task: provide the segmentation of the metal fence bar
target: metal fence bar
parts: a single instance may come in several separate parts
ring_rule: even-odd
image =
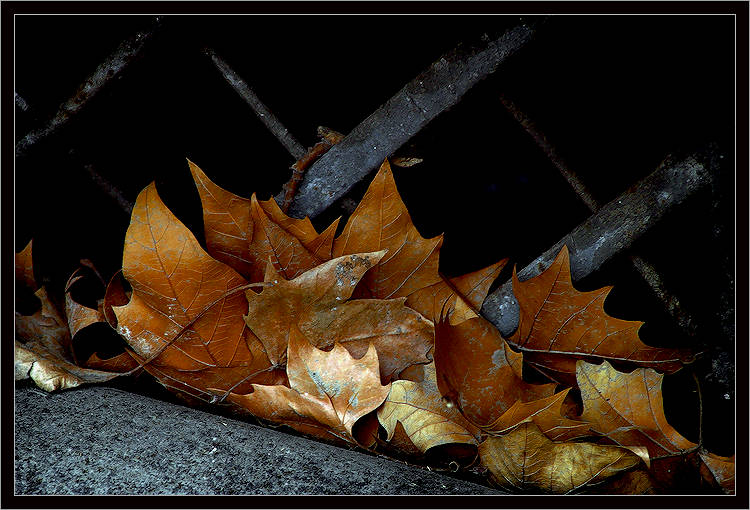
[[[497,39],[484,42],[481,47],[468,49],[458,48],[444,55],[397,93],[350,132],[341,143],[335,146],[309,168],[290,209],[290,214],[300,217],[306,215],[314,218],[341,197],[439,114],[457,103],[472,86],[495,71],[499,65],[524,46],[531,39],[535,29],[525,24],[521,24],[510,29]]]
[[[596,270],[613,257],[630,247],[632,243],[674,208],[696,192],[709,186],[711,178],[709,168],[702,162],[705,154],[694,154],[681,160],[664,164],[636,185],[604,206],[531,263],[517,273],[522,280],[538,275],[551,264],[563,245],[567,245],[570,253],[571,275],[574,280],[579,280]],[[503,335],[508,336],[517,328],[519,313],[519,308],[512,291],[512,282],[508,281],[485,299],[481,313],[497,327]]]
[[[544,134],[537,126],[518,106],[501,93],[500,100],[506,109],[521,125],[566,180],[579,198],[589,209],[592,213],[596,213],[600,208],[600,204],[577,174],[570,168]],[[628,258],[635,269],[663,305],[665,310],[669,313],[678,325],[687,335],[692,336],[696,335],[696,324],[692,317],[683,309],[678,298],[666,288],[663,281],[654,267],[640,256],[636,254],[629,254]]]
[[[276,137],[292,156],[296,160],[300,160],[306,155],[307,151],[295,138],[289,131],[269,109],[265,105],[248,85],[231,67],[210,48],[205,48],[204,53],[210,57],[213,63],[227,82],[248,104],[264,124]]]
[[[36,143],[54,133],[68,122],[70,118],[80,111],[88,102],[95,95],[116,76],[120,74],[141,52],[147,43],[162,25],[161,18],[156,18],[155,25],[152,29],[139,32],[122,42],[113,53],[108,56],[80,86],[75,95],[62,104],[52,119],[44,126],[28,133],[16,144],[15,153],[16,157],[24,155]]]

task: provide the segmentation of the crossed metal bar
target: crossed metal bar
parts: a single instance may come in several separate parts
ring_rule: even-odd
[[[459,102],[466,91],[490,74],[531,40],[537,27],[522,23],[504,32],[500,37],[468,50],[455,50],[442,56],[348,134],[345,138],[311,166],[290,209],[293,215],[316,216],[334,203],[441,112]],[[580,279],[595,271],[614,256],[628,249],[634,241],[687,198],[710,184],[713,158],[703,152],[665,163],[631,189],[604,206],[600,206],[534,125],[506,97],[499,98],[535,140],[594,214],[518,273],[522,280],[537,275],[547,268],[564,243],[569,247],[573,280]],[[43,127],[27,134],[16,145],[16,156],[24,155],[40,140],[57,131],[97,93],[139,55],[160,25],[157,18],[154,29],[136,34],[122,43],[81,86],[75,96],[61,105],[57,114]],[[307,152],[241,78],[211,48],[204,51],[225,79],[249,105],[296,161]],[[487,298],[480,312],[507,336],[517,327],[518,310],[509,280]],[[641,258],[632,256],[633,263],[679,325],[689,334],[693,334],[693,321],[661,283],[658,273]],[[97,173],[88,165],[87,170],[96,182]],[[128,212],[131,204],[120,201],[121,207]],[[18,108],[27,109],[27,105],[16,98]]]

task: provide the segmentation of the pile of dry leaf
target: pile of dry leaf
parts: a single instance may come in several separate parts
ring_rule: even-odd
[[[138,197],[126,235],[121,274],[113,275],[97,310],[76,303],[69,291],[81,276],[74,273],[65,290],[65,314],[59,313],[44,288],[35,287],[30,244],[16,258],[16,281],[35,290],[42,308],[33,315],[16,315],[16,379],[30,377],[47,392],[146,371],[166,387],[187,398],[224,405],[273,423],[286,425],[311,436],[413,459],[432,451],[458,466],[485,473],[493,484],[512,492],[660,493],[698,487],[730,493],[734,492],[734,458],[717,457],[680,435],[665,419],[661,389],[663,373],[672,373],[692,358],[689,352],[647,346],[637,337],[641,322],[619,320],[604,313],[603,303],[611,288],[579,293],[572,285],[566,248],[543,274],[522,283],[513,273],[513,290],[521,309],[518,330],[507,340],[478,313],[490,286],[507,261],[457,278],[445,279],[438,270],[442,236],[424,240],[412,223],[386,161],[337,238],[337,221],[319,234],[308,219],[291,219],[271,200],[246,199],[219,188],[192,162],[190,168],[202,200],[207,251],[161,201],[152,183]],[[86,360],[76,359],[72,340],[81,329],[102,321],[115,328],[129,346],[121,354],[103,359],[96,353]],[[523,366],[548,376],[546,384],[527,382]]]

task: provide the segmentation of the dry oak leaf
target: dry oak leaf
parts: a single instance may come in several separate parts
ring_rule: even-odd
[[[73,355],[71,336],[67,323],[51,302],[43,286],[34,294],[41,300],[42,308],[34,314],[27,317],[16,312],[16,335],[26,342],[15,341],[15,380],[31,378],[39,388],[49,392],[61,389],[73,388],[85,383],[97,383],[110,380],[121,374],[85,368],[78,365]]]
[[[34,277],[32,258],[32,246],[33,240],[31,240],[21,252],[15,254],[15,272],[16,282],[22,283],[31,290],[36,290],[37,286]]]
[[[251,282],[262,281],[266,263],[270,258],[277,269],[285,278],[290,279],[330,258],[338,219],[322,233],[318,235],[309,219],[293,219],[283,213],[273,198],[267,201],[258,201],[254,193],[250,199],[245,199],[223,189],[213,183],[196,164],[188,162],[203,205],[204,227],[208,252],[218,260],[230,266]]]
[[[407,209],[398,192],[388,160],[385,160],[358,206],[348,220],[341,234],[334,241],[333,256],[376,251],[387,249],[388,253],[374,268],[367,273],[355,291],[354,297],[387,299],[398,297],[407,297],[407,305],[434,322],[442,313],[449,314],[456,308],[459,316],[451,321],[456,323],[476,316],[484,296],[477,305],[476,296],[466,298],[456,289],[464,282],[467,294],[476,288],[478,293],[489,286],[502,268],[504,261],[471,275],[463,282],[459,279],[458,285],[453,285],[438,273],[439,251],[443,241],[442,235],[431,239],[422,238],[413,223]]]
[[[123,275],[133,289],[129,302],[122,306],[113,306],[119,332],[133,350],[133,356],[165,386],[186,385],[205,397],[210,397],[207,387],[229,390],[240,384],[273,380],[274,371],[259,341],[246,326],[242,318],[248,304],[243,293],[248,283],[231,268],[205,253],[193,235],[164,205],[152,183],[139,194],[132,212],[132,219],[126,234],[123,256]]]
[[[247,410],[253,415],[273,422],[285,424],[301,432],[327,439],[338,439],[359,444],[368,447],[374,443],[378,422],[372,415],[355,429],[355,425],[364,417],[379,407],[389,394],[390,385],[381,386],[377,351],[371,343],[364,356],[358,359],[353,358],[346,349],[337,343],[331,351],[325,352],[313,346],[297,327],[293,327],[289,330],[287,373],[290,387],[278,385],[272,386],[253,384],[253,392],[245,395],[230,393],[227,399]]]
[[[592,435],[589,429],[590,423],[569,419],[563,415],[563,403],[571,388],[567,388],[563,391],[546,398],[526,403],[518,401],[507,411],[495,421],[483,428],[487,432],[492,435],[501,435],[509,431],[521,423],[528,421],[534,422],[547,437],[554,441],[568,441],[579,438]]]
[[[683,350],[650,347],[642,343],[637,333],[643,322],[617,319],[606,314],[603,308],[604,301],[612,286],[589,292],[579,292],[573,287],[570,271],[568,249],[564,245],[555,260],[542,274],[520,283],[514,267],[512,279],[514,293],[520,306],[519,323],[517,330],[508,340],[524,352],[524,361],[530,363],[555,380],[575,385],[575,362],[582,357],[591,357],[614,361],[635,363],[639,366],[658,369],[665,372],[673,372],[681,368],[683,363],[689,361],[689,354]]]
[[[554,393],[555,384],[530,384],[522,380],[522,355],[511,350],[496,328],[482,317],[477,317],[453,326],[447,320],[435,323],[435,349],[434,356],[438,387],[442,395],[456,404],[467,419],[478,426],[484,426],[497,419],[518,401],[527,402],[550,396]]]
[[[524,422],[505,435],[488,437],[479,447],[481,462],[490,470],[490,480],[495,484],[509,491],[539,491],[560,494],[572,493],[606,480],[610,477],[638,466],[642,461],[641,457],[627,449],[615,446],[603,446],[590,443],[554,442],[547,438],[534,423]]]
[[[412,443],[423,453],[435,446],[454,443],[476,444],[479,431],[475,426],[468,422],[454,406],[449,406],[441,397],[437,387],[434,362],[424,366],[425,379],[420,383],[407,380],[392,381],[390,394],[377,414],[379,421],[386,431],[388,441],[392,441],[399,423]]]
[[[285,361],[287,342],[291,330],[297,327],[320,349],[327,349],[339,342],[353,357],[361,357],[372,343],[378,351],[381,377],[387,382],[410,365],[429,362],[427,355],[433,344],[433,325],[418,313],[404,305],[404,299],[363,299],[347,301],[364,274],[384,256],[385,251],[342,256],[322,264],[287,282],[270,264],[266,280],[271,286],[265,287],[259,295],[252,291],[247,291],[248,315],[244,318],[248,326],[264,345],[269,358],[274,365],[282,365]]]

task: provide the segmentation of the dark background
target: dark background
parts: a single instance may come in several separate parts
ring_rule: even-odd
[[[426,238],[445,232],[440,270],[449,277],[469,272],[506,257],[521,268],[589,216],[587,209],[498,99],[502,92],[530,116],[601,203],[609,201],[654,170],[668,154],[693,151],[715,142],[726,155],[714,190],[694,196],[639,241],[631,250],[652,263],[700,326],[697,337],[686,337],[622,255],[576,285],[581,291],[614,284],[606,310],[623,319],[647,321],[640,334],[646,344],[692,346],[709,352],[694,367],[703,389],[705,445],[717,454],[730,455],[734,450],[734,386],[712,376],[717,362],[734,364],[734,339],[722,329],[721,318],[731,313],[734,258],[734,18],[732,16],[552,16],[531,43],[416,136],[399,153],[421,157],[425,163],[394,171],[397,185],[419,231]],[[218,185],[245,197],[256,191],[261,200],[277,193],[288,178],[293,159],[224,80],[201,50],[210,46],[235,69],[304,146],[315,144],[318,124],[347,133],[432,62],[459,43],[474,44],[484,33],[494,38],[519,21],[517,16],[169,16],[141,57],[96,96],[62,131],[37,144],[15,164],[15,240],[17,252],[33,237],[37,279],[57,295],[81,258],[91,259],[106,279],[119,268],[129,217],[91,179],[83,164],[90,164],[132,201],[153,180],[167,206],[204,242],[200,202],[184,158],[194,160]],[[16,108],[16,140],[43,124],[123,39],[154,24],[150,16],[72,16],[16,16],[15,21],[15,90],[30,106],[28,113]],[[698,441],[697,396],[689,369],[664,379],[668,420],[689,440]],[[320,230],[343,211],[338,204],[313,221]],[[358,202],[369,180],[352,190],[350,197]]]

